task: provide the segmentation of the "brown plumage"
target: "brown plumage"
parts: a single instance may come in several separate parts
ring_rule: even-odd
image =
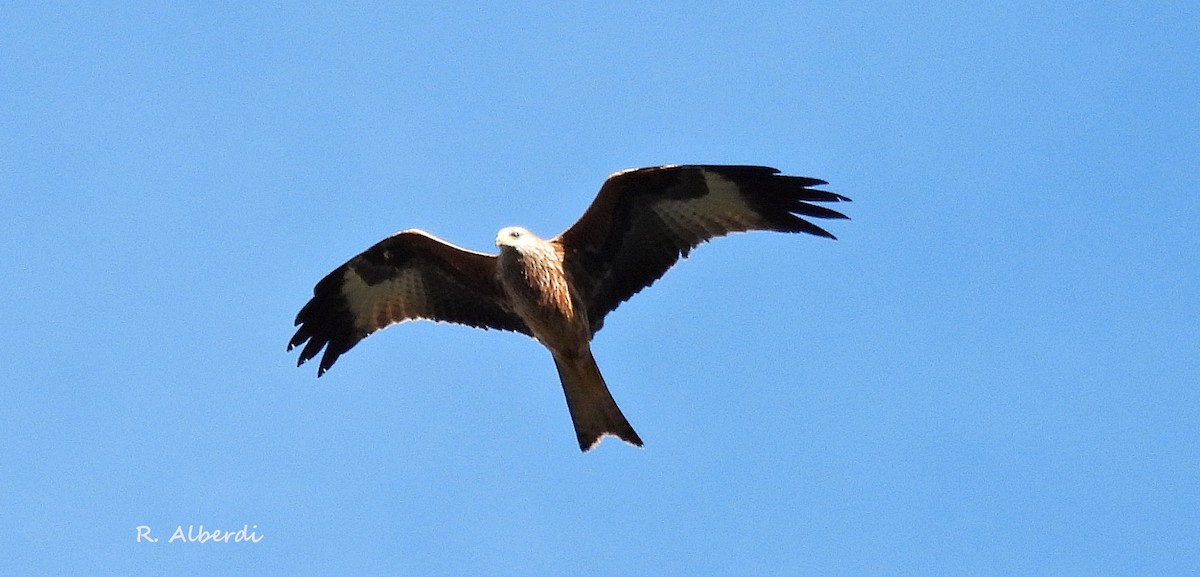
[[[556,237],[544,241],[521,227],[502,228],[495,241],[501,253],[494,256],[457,247],[418,230],[404,231],[387,238],[328,274],[315,288],[313,297],[296,316],[297,330],[287,349],[302,345],[299,365],[314,357],[324,348],[317,375],[321,375],[361,339],[388,325],[412,319],[425,319],[519,332],[534,337],[552,352],[581,449],[587,452],[607,433],[640,447],[642,441],[614,402],[592,355],[589,343],[611,310],[653,282],[700,243],[731,233],[753,230],[803,232],[833,239],[831,234],[803,218],[846,218],[843,214],[811,203],[849,201],[845,196],[812,188],[827,183],[816,179],[778,175],[779,171],[768,167],[695,165],[653,167],[625,171],[610,176],[580,220]]]

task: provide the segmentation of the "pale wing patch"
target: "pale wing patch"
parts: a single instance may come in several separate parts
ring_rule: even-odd
[[[702,171],[708,193],[700,197],[677,200],[668,198],[653,205],[653,210],[673,233],[692,242],[723,235],[733,231],[749,230],[761,224],[761,219],[747,207],[737,184],[713,172]]]
[[[345,271],[342,292],[354,317],[356,325],[363,331],[370,332],[407,319],[420,318],[427,318],[432,311],[422,272],[415,268],[403,269],[397,276],[374,285],[368,285],[354,270],[352,266]]]

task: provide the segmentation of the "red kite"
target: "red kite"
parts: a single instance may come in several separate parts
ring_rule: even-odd
[[[849,201],[845,196],[811,188],[828,183],[817,179],[782,175],[769,167],[692,165],[633,169],[610,175],[581,219],[557,236],[545,241],[522,227],[503,227],[496,238],[499,256],[462,249],[417,229],[407,230],[388,237],[330,273],[315,286],[313,298],[298,312],[288,350],[303,344],[298,366],[324,350],[317,373],[320,377],[344,353],[373,332],[399,322],[420,318],[518,332],[532,337],[550,350],[558,371],[580,448],[587,452],[607,433],[639,447],[644,444],[615,403],[591,353],[590,341],[603,324],[605,316],[642,289],[648,287],[699,244],[730,233],[754,230],[807,233],[833,239],[833,235],[801,217],[843,219],[846,215],[811,203]]]

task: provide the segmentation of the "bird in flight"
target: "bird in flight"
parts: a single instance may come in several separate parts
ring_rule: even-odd
[[[845,196],[813,188],[827,183],[819,179],[781,175],[777,169],[757,166],[675,165],[625,170],[610,176],[579,220],[557,236],[545,241],[522,227],[503,227],[495,239],[499,255],[470,251],[413,228],[384,239],[328,274],[315,286],[313,297],[298,313],[288,351],[302,345],[298,367],[324,350],[318,369],[319,377],[360,340],[380,329],[406,320],[423,319],[524,333],[548,348],[556,365],[581,451],[590,451],[607,433],[639,447],[644,443],[617,406],[591,353],[590,342],[609,312],[652,283],[699,244],[730,233],[757,230],[806,233],[831,239],[835,236],[804,218],[846,219],[842,213],[811,203],[850,201]]]

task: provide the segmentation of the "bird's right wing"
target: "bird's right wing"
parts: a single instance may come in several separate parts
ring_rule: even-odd
[[[833,239],[833,235],[807,219],[845,219],[844,214],[812,203],[850,201],[842,195],[813,188],[827,183],[819,179],[780,175],[777,169],[755,166],[677,165],[628,170],[610,176],[589,208],[578,221],[554,239],[562,245],[577,284],[586,295],[593,331],[600,329],[604,317],[625,300],[657,280],[682,257],[703,242],[735,232],[758,230],[805,233]]]
[[[396,234],[378,243],[331,272],[315,286],[313,298],[298,312],[295,323],[299,327],[289,343],[288,351],[304,343],[297,365],[312,359],[324,348],[318,371],[319,377],[336,362],[337,358],[373,332],[402,321],[420,319],[457,323],[479,328],[506,330],[530,334],[528,326],[508,308],[507,299],[496,280],[496,257],[460,248],[419,230],[408,230]]]

